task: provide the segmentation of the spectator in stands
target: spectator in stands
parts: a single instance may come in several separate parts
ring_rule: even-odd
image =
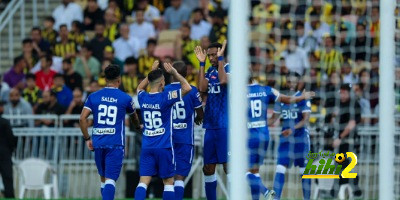
[[[15,58],[14,59],[14,65],[9,71],[5,73],[3,77],[3,81],[7,83],[10,88],[12,88],[16,87],[20,89],[22,89],[24,86],[24,81],[25,77],[24,70],[26,69],[27,65],[27,63],[24,57],[23,56],[19,56]]]
[[[132,96],[135,95],[136,95],[136,89],[141,80],[143,76],[139,74],[138,73],[138,60],[133,57],[129,57],[125,60],[125,64],[124,66],[126,73],[123,74],[121,80],[121,90],[127,93]]]
[[[38,55],[36,51],[34,51],[34,47],[32,39],[28,38],[27,38],[22,41],[22,55],[20,56],[23,56],[27,64],[26,69],[25,67],[24,72],[28,71],[34,67],[34,66],[38,61]]]
[[[56,72],[53,70],[51,68],[53,60],[51,55],[49,54],[45,54],[47,55],[42,56],[40,60],[41,64],[41,70],[37,72],[36,71],[35,77],[36,75],[36,85],[43,91],[48,90],[52,87],[53,83],[53,77],[55,76]]]
[[[371,69],[371,74],[370,72],[371,77],[371,81],[370,81],[372,85],[379,87],[379,52],[373,52],[370,59]]]
[[[362,95],[364,94],[360,86],[360,84],[354,84],[353,86],[353,90],[355,95],[358,100],[361,107],[361,114],[363,115],[367,115],[367,116],[372,114],[371,108],[369,100],[368,100]]]
[[[103,60],[103,52],[105,47],[107,46],[111,46],[111,41],[107,38],[104,35],[105,30],[105,26],[103,22],[97,22],[95,26],[95,38],[92,39],[89,44],[92,48],[92,52],[94,57],[100,62]]]
[[[322,21],[321,22],[319,17],[320,17],[317,12],[313,11],[310,14],[310,20],[308,21],[306,21],[304,29],[305,29],[305,35],[310,34],[315,38],[316,38],[319,44],[323,43],[322,42],[323,37],[329,34],[330,33],[330,29],[329,25]]]
[[[320,21],[329,25],[332,24],[333,20],[332,12],[333,8],[334,8],[332,4],[326,1],[320,0],[312,0],[311,5],[311,6],[307,8],[305,18],[306,22],[312,21],[311,20],[313,13],[319,17]]]
[[[122,61],[116,57],[115,56],[115,49],[111,46],[106,46],[103,53],[103,59],[104,57],[103,62],[106,59],[110,61],[112,63],[110,64],[115,64],[119,66],[120,66],[121,72],[122,75],[123,71],[123,65],[124,65]]]
[[[370,101],[370,105],[372,110],[374,111],[375,107],[378,105],[379,101],[379,87],[371,84],[371,76],[370,72],[366,69],[364,69],[360,71],[358,75],[359,79],[359,84],[360,88],[363,92],[363,96],[368,100]]]
[[[328,36],[324,37],[324,45],[322,49],[316,52],[317,59],[318,57],[320,61],[320,68],[322,73],[325,74],[329,75],[334,72],[340,72],[341,67],[344,61],[343,58],[342,53],[338,50],[334,48],[335,41],[336,37],[334,36]]]
[[[104,57],[101,67],[101,71],[99,75],[99,77],[97,81],[98,81],[98,85],[101,87],[105,87],[106,85],[105,72],[105,68],[111,64],[111,59],[105,58]]]
[[[224,40],[227,40],[228,27],[224,20],[225,16],[223,12],[214,12],[216,13],[212,13],[212,28],[209,35],[209,38],[211,42],[218,42],[222,44]]]
[[[0,101],[0,128],[1,132],[0,137],[0,174],[2,178],[4,187],[4,198],[14,198],[13,177],[13,170],[12,155],[17,145],[17,141],[14,135],[9,121],[1,117],[4,111],[4,107],[5,101]]]
[[[36,52],[36,53],[39,57],[45,53],[49,51],[50,51],[50,47],[51,47],[49,42],[42,37],[42,32],[40,28],[38,27],[33,27],[31,31],[31,36],[33,43],[33,47]]]
[[[182,61],[186,64],[187,68],[187,76],[185,77],[190,85],[197,86],[198,80],[198,72],[191,62],[190,62],[186,60]]]
[[[61,74],[56,74],[54,77],[54,84],[52,89],[57,95],[57,102],[62,106],[65,108],[67,108],[71,102],[73,98],[72,94],[72,90],[68,88],[65,84],[64,76]]]
[[[332,112],[333,111],[332,109],[338,105],[337,91],[339,90],[341,82],[341,78],[338,72],[332,72],[334,73],[330,74],[328,82],[325,87],[325,97],[324,95],[325,101],[325,108],[327,108],[328,112]]]
[[[43,100],[41,104],[40,103],[36,111],[36,114],[46,115],[47,114],[52,114],[61,115],[65,113],[65,108],[59,104],[58,105],[57,99],[57,95],[54,91],[50,90],[47,90],[43,92],[42,97],[43,95]],[[46,119],[40,119],[35,122],[36,126],[45,126],[50,127],[54,126],[54,120]]]
[[[166,24],[167,29],[179,29],[182,25],[183,24],[188,22],[190,18],[191,11],[186,6],[182,5],[182,0],[171,0],[171,6],[166,9],[164,13],[164,20]]]
[[[62,62],[63,58],[57,56],[53,56],[52,54],[52,64],[50,68],[54,71],[58,73],[62,73]],[[34,74],[39,71],[40,71],[41,67],[41,59],[39,59],[39,60],[36,64],[29,72],[33,74]],[[40,56],[40,58],[46,55],[47,54],[44,54]],[[51,52],[49,52],[47,53],[51,55]]]
[[[199,63],[194,52],[195,47],[199,45],[201,43],[197,40],[193,40],[190,38],[191,32],[190,26],[188,24],[184,24],[180,29],[181,33],[181,37],[180,40],[177,40],[177,44],[175,48],[176,52],[175,54],[177,59],[180,60],[184,59],[192,63],[192,64],[196,64]]]
[[[77,48],[77,44],[73,41],[69,39],[69,32],[66,25],[64,24],[62,25],[60,25],[60,32],[59,30],[60,41],[55,44],[53,52],[54,52],[54,55],[64,58],[71,58],[71,59],[75,58],[75,56],[78,50]]]
[[[365,27],[365,25],[360,23],[361,24],[357,24],[356,29],[357,32],[354,46],[355,46],[355,51],[356,55],[355,60],[357,61],[361,60],[364,61],[369,60],[371,55],[370,52],[372,52],[373,44],[373,40],[371,37],[367,37],[366,25]]]
[[[156,36],[154,25],[150,22],[145,21],[144,14],[144,10],[137,10],[135,15],[136,19],[134,23],[129,26],[130,31],[130,36],[133,37],[138,38],[140,43],[140,49],[145,49],[149,38],[155,38]]]
[[[73,90],[73,99],[69,105],[67,110],[65,114],[80,114],[82,111],[84,104],[83,99],[83,95],[82,91],[78,88],[77,88]],[[66,125],[70,127],[79,127],[79,120],[71,120],[67,121]]]
[[[117,24],[121,23],[123,15],[122,11],[117,2],[117,0],[108,0],[108,9],[112,9],[114,11],[115,15],[115,21]]]
[[[131,36],[129,32],[129,26],[126,24],[121,24],[120,27],[120,37],[113,42],[112,46],[115,52],[114,54],[116,58],[122,61],[131,56],[133,56],[136,58],[140,57],[139,56],[139,52],[141,47],[141,44],[138,38],[134,37]],[[139,38],[145,40],[147,39],[145,38]]]
[[[265,0],[260,2],[260,4],[254,7],[252,13],[253,20],[253,24],[258,25],[257,31],[258,30],[265,32],[270,32],[274,26],[275,22],[279,20],[280,14],[280,7],[278,4],[274,4],[272,0]]]
[[[70,31],[72,23],[75,20],[82,22],[83,22],[83,13],[81,7],[77,4],[72,1],[74,0],[62,0],[62,4],[56,7],[51,16],[55,19],[55,23],[53,28],[57,30],[62,24],[66,24],[66,25]]]
[[[85,43],[82,47],[80,52],[74,64],[74,68],[77,73],[79,73],[82,78],[88,80],[97,79],[100,71],[100,64],[99,60],[92,56],[92,46]]]
[[[370,31],[370,35],[373,40],[373,44],[375,47],[379,47],[380,27],[380,21],[379,6],[373,6],[371,9],[371,15],[370,28],[369,26]]]
[[[310,65],[308,57],[306,52],[302,48],[297,46],[297,44],[296,40],[294,36],[290,36],[288,43],[287,48],[286,50],[282,52],[282,57],[284,57],[285,61],[286,64],[289,70],[289,71],[298,73],[300,76],[304,75],[306,71],[310,68]]]
[[[319,47],[319,43],[317,39],[310,33],[305,33],[304,21],[297,21],[296,24],[296,35],[298,39],[298,46],[301,47],[308,53],[316,51]]]
[[[144,12],[144,18],[146,22],[153,23],[157,23],[160,18],[160,13],[159,9],[154,6],[150,4],[149,5],[149,0],[138,0],[137,4],[138,10],[143,10]],[[136,12],[135,10],[132,14],[133,19],[134,18],[138,18],[136,16]]]
[[[9,86],[7,83],[3,81],[3,78],[0,74],[0,101],[8,102],[9,98],[10,87]]]
[[[96,0],[88,0],[88,3],[86,8],[84,11],[84,20],[83,22],[85,31],[86,30],[93,31],[97,22],[101,21],[104,15],[104,13],[99,7]]]
[[[97,80],[92,80],[89,85],[86,89],[86,95],[85,95],[86,97],[90,95],[92,93],[97,91],[101,89],[101,88]]]
[[[354,97],[350,84],[343,84],[340,88],[340,99],[339,110],[334,113],[336,120],[333,122],[337,125],[334,127],[339,127],[338,131],[338,135],[335,135],[335,138],[332,144],[333,148],[338,148],[339,153],[353,152],[358,155],[360,145],[359,141],[359,137],[357,133],[357,126],[361,121],[361,107],[358,101]],[[354,196],[361,196],[362,192],[358,186],[359,179],[358,177],[351,180],[354,184]],[[348,179],[341,178],[339,181],[339,185],[349,183],[350,180]],[[346,167],[350,164],[350,160],[345,160],[342,167]]]
[[[71,30],[68,35],[69,40],[74,41],[76,45],[80,46],[84,44],[86,39],[85,37],[86,37],[83,31],[83,26],[81,22],[77,21],[73,21],[72,23]]]
[[[70,90],[74,90],[76,88],[82,89],[83,88],[82,77],[79,73],[75,72],[74,68],[70,59],[64,59],[63,62],[63,75],[65,82],[66,85]]]
[[[149,39],[147,42],[146,54],[140,56],[138,60],[138,72],[143,75],[146,76],[151,70],[152,65],[157,58],[155,57],[154,53],[157,43],[158,42],[154,39]]]
[[[353,64],[348,58],[343,64],[341,71],[341,75],[343,79],[343,83],[354,84],[357,82],[357,78],[353,72]]]
[[[12,127],[33,127],[33,120],[30,120],[18,118],[22,115],[32,115],[33,113],[32,108],[29,103],[22,98],[19,90],[15,88],[14,88],[10,90],[9,98],[9,102],[5,105],[4,110],[4,114],[12,117],[14,118],[10,119],[10,123]]]
[[[200,45],[202,48],[203,49],[208,49],[209,45],[210,47],[211,42],[209,38],[210,37],[204,36],[200,39]]]
[[[42,36],[45,40],[49,41],[49,42],[52,46],[55,45],[58,36],[58,32],[53,28],[55,23],[55,21],[53,17],[49,16],[45,18],[43,24],[44,28],[42,31]]]
[[[26,77],[26,81],[27,87],[23,90],[22,95],[23,98],[28,102],[29,102],[34,111],[35,110],[36,110],[37,105],[40,103],[42,96],[42,91],[36,86],[35,79],[36,78],[34,74],[27,74]]]
[[[116,17],[115,10],[110,8],[108,8],[105,12],[104,17],[105,27],[104,36],[107,38],[112,42],[117,38],[119,37],[119,34],[118,29],[119,29],[118,25],[118,21]]]
[[[202,37],[207,36],[207,38],[211,30],[211,24],[207,21],[205,19],[202,9],[198,8],[197,8],[192,12],[191,25],[191,33],[190,38],[193,40],[200,40]]]

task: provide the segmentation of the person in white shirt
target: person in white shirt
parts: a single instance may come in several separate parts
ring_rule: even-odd
[[[200,40],[202,37],[207,36],[208,36],[212,27],[210,23],[208,21],[204,20],[204,17],[202,9],[198,8],[195,8],[192,13],[191,34],[190,36],[192,40]]]
[[[314,11],[310,13],[310,21],[305,23],[304,32],[305,35],[311,35],[316,38],[319,44],[323,43],[322,42],[322,38],[330,33],[330,26],[320,20],[320,16]]]
[[[139,10],[144,10],[144,18],[146,22],[153,23],[159,20],[160,18],[160,11],[155,7],[149,4],[149,0],[138,0],[138,1],[137,5]],[[133,11],[132,13],[132,17],[135,18],[136,18],[136,12],[138,11]]]
[[[70,31],[71,27],[72,22],[76,20],[76,21],[83,22],[83,12],[80,6],[72,1],[73,0],[62,0],[62,4],[56,7],[52,14],[52,16],[55,20],[54,26],[54,29],[58,31],[61,24],[66,24]]]
[[[307,54],[302,48],[297,46],[297,43],[295,38],[291,37],[288,44],[287,50],[283,51],[281,56],[285,59],[285,62],[287,66],[290,71],[295,72],[301,75],[304,75],[305,71],[310,68],[310,65]]]
[[[130,36],[129,31],[129,26],[126,24],[121,24],[120,27],[120,37],[114,41],[112,45],[115,50],[114,56],[120,60],[124,60],[128,57],[133,56],[137,59],[139,56],[140,47],[140,43],[138,39]]]
[[[144,49],[146,48],[148,39],[156,37],[156,34],[154,26],[152,23],[145,21],[144,14],[144,10],[137,10],[136,13],[136,22],[130,25],[129,29],[130,33],[130,36],[133,37],[140,39],[140,49]]]

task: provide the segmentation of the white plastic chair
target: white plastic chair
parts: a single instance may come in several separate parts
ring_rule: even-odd
[[[39,159],[34,158],[30,158],[21,162],[18,167],[21,174],[20,176],[19,191],[19,197],[20,199],[24,198],[25,190],[43,190],[45,200],[51,198],[51,189],[53,189],[54,198],[57,199],[59,198],[58,190],[58,186],[57,176],[55,171],[46,161]],[[46,174],[50,171],[52,178],[52,183],[46,183]]]
[[[351,184],[344,184],[340,186],[339,190],[338,197],[340,200],[349,199],[354,199],[353,190],[351,186],[349,185]],[[348,196],[346,199],[346,191],[347,189]]]
[[[318,183],[315,188],[314,190],[313,199],[319,199],[318,196],[319,196],[319,192],[322,191],[330,191],[333,187],[334,183],[334,179],[318,179]]]

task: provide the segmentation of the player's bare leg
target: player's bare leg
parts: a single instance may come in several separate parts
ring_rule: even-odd
[[[184,181],[186,177],[181,175],[175,175],[174,187],[175,193],[175,200],[179,200],[183,199],[184,191]]]
[[[217,182],[215,173],[216,165],[217,164],[205,164],[203,167],[203,172],[205,176],[205,184],[206,196],[208,200],[216,200],[216,192]]]
[[[139,182],[139,183],[135,191],[135,200],[144,200],[146,197],[146,192],[147,188],[151,181],[152,177],[150,176],[141,176]]]
[[[104,184],[105,182],[104,188],[102,193],[103,197],[103,200],[113,200],[115,195],[115,180],[114,180],[106,177],[104,178],[105,180]]]
[[[164,200],[173,200],[175,199],[174,188],[174,177],[170,177],[170,178],[163,179],[164,186],[163,199]]]
[[[252,167],[247,174],[247,177],[250,185],[252,197],[253,200],[258,200],[260,195],[260,193],[264,195],[265,196],[267,200],[271,200],[274,198],[275,194],[276,193],[272,190],[269,190],[263,183],[260,177],[259,172],[259,167],[260,166],[256,165]]]

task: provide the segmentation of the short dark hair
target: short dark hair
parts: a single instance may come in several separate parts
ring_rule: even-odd
[[[344,83],[346,84],[342,84],[340,87],[340,90],[345,90],[350,92],[352,87],[352,85],[348,83]]]
[[[163,71],[161,69],[157,69],[152,71],[148,74],[148,78],[149,82],[152,82],[162,77],[163,75]]]
[[[64,79],[64,76],[62,74],[58,73],[56,74],[55,74],[53,79],[60,78]]]
[[[36,76],[33,74],[32,73],[28,73],[26,76],[25,80],[26,78],[26,80],[31,79],[36,80]]]
[[[151,44],[157,45],[157,40],[155,39],[149,39],[147,42],[147,46],[149,46]]]
[[[105,22],[102,20],[98,20],[100,21],[96,21],[95,26],[98,25],[100,25],[105,26]]]
[[[187,29],[191,30],[191,26],[187,23],[185,23],[180,26],[183,28],[189,28]]]
[[[51,16],[47,16],[47,18],[46,16],[44,20],[46,21],[49,21],[53,23],[55,23],[55,19]]]
[[[14,58],[13,64],[16,65],[20,62],[25,59],[23,56],[18,56]]]
[[[191,12],[194,13],[201,13],[204,17],[203,13],[203,10],[200,8],[196,8]]]
[[[31,32],[35,31],[39,31],[40,34],[41,32],[41,28],[37,26],[36,26],[32,28],[31,31]]]
[[[65,24],[61,24],[59,27],[60,31],[61,29],[62,28],[67,28],[67,25]]]
[[[81,46],[81,50],[82,48],[86,48],[88,51],[92,52],[92,47],[89,43],[85,43]]]
[[[53,62],[52,55],[48,53],[48,54],[43,55],[41,58],[45,58],[46,61],[52,63]]]
[[[185,63],[186,62],[180,61],[175,61],[173,64],[173,68],[175,68],[180,75],[184,77],[188,76],[187,75],[187,67]]]
[[[218,48],[216,49],[221,48],[222,48],[222,44],[221,44],[217,42],[213,42],[215,43],[211,43],[208,48],[208,49],[213,48]]]
[[[120,71],[121,71],[119,66],[114,64],[110,64],[110,65],[106,67],[105,72],[105,76],[106,80],[113,80],[117,79],[120,75]]]
[[[126,57],[125,64],[129,65],[130,64],[138,64],[138,60],[132,56],[131,56],[127,58]]]
[[[72,64],[72,62],[70,58],[67,58],[63,59],[62,63]]]
[[[24,45],[25,44],[32,43],[33,42],[31,38],[25,38],[24,40],[23,38],[22,44]]]

